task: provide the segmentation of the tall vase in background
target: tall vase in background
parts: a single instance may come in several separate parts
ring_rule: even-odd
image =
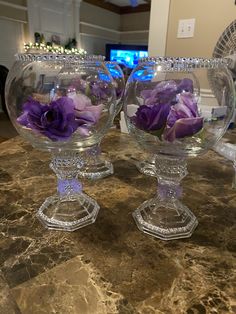
[[[83,166],[79,170],[79,177],[95,180],[93,179],[100,179],[111,175],[114,171],[112,163],[109,161],[104,159],[102,155],[100,144],[101,144],[101,141],[95,145],[90,149],[83,153]],[[112,61],[110,62],[105,62],[107,68],[111,75],[113,79],[113,83],[115,88],[116,94],[115,116],[120,112],[122,105],[122,100],[124,89],[125,84],[123,71],[117,63]]]

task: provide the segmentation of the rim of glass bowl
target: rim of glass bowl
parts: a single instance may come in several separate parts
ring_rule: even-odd
[[[82,62],[91,61],[97,61],[104,62],[105,58],[104,56],[100,55],[87,55],[83,56],[74,54],[60,54],[44,53],[46,54],[38,53],[19,53],[15,55],[16,60],[19,61],[69,61],[67,62],[74,61],[78,61]]]
[[[187,70],[197,68],[206,68],[211,69],[227,67],[231,66],[232,60],[225,58],[209,58],[187,57],[145,57],[139,59],[138,64],[140,65],[144,63],[152,62],[157,64],[158,65],[163,66],[167,69],[174,70]]]
[[[105,61],[105,64],[111,64],[118,65],[118,62],[114,61]]]

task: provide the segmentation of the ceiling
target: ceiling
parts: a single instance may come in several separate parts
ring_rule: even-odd
[[[105,2],[109,2],[117,6],[123,7],[124,6],[128,6],[130,5],[130,1],[128,0],[109,0]],[[142,0],[137,0],[138,4],[147,4],[148,1]]]
[[[102,8],[119,14],[125,14],[143,12],[150,11],[151,1],[152,0],[136,0],[138,4],[137,6],[131,6],[131,1],[129,0],[83,0],[83,1]]]

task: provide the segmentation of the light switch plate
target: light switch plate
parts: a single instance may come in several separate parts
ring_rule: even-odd
[[[193,19],[187,19],[179,20],[178,30],[177,34],[177,38],[189,38],[194,36],[195,21],[194,17]]]

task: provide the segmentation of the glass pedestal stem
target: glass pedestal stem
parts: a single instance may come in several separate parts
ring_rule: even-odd
[[[101,157],[101,153],[100,142],[96,144],[91,148],[87,150],[83,153],[83,166],[78,169],[78,173],[79,177],[90,179],[100,179],[110,175],[114,173],[113,164],[109,161],[105,160]]]
[[[61,199],[68,198],[72,197],[82,192],[82,184],[77,180],[78,174],[78,170],[76,170],[82,166],[82,161],[78,152],[64,152],[62,153],[52,154],[52,160],[50,164],[50,168],[54,171],[57,177],[57,190],[58,194]]]
[[[99,206],[97,202],[84,193],[82,191],[82,184],[77,180],[78,172],[78,168],[82,166],[82,159],[79,152],[73,151],[52,151],[52,160],[49,167],[54,171],[57,177],[57,194],[47,198],[37,212],[37,216],[44,226],[50,229],[73,231],[94,222],[99,210]]]
[[[140,230],[163,240],[169,240],[190,237],[192,234],[198,223],[196,218],[192,212],[183,204],[181,203],[179,199],[182,193],[182,189],[180,185],[181,180],[187,175],[187,164],[185,159],[160,155],[156,155],[156,171],[158,179],[158,187],[156,196],[153,198],[144,202],[133,214],[135,220]]]
[[[164,157],[157,155],[156,160],[156,169],[158,181],[158,197],[164,201],[170,202],[175,200],[181,197],[182,193],[182,188],[180,185],[181,180],[188,174],[187,167],[187,163],[185,159],[180,158],[176,158]]]

